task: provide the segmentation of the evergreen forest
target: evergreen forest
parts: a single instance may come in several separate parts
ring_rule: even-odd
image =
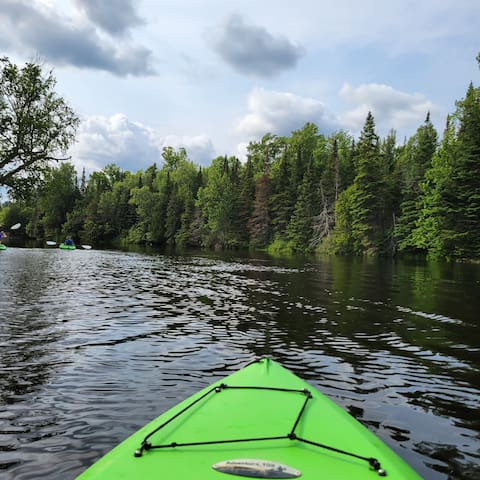
[[[276,254],[303,253],[390,256],[409,253],[447,259],[480,259],[480,89],[470,84],[463,99],[456,102],[456,110],[446,119],[444,131],[439,135],[432,124],[428,114],[413,136],[399,143],[393,130],[383,139],[377,134],[374,116],[369,112],[358,139],[343,131],[324,136],[315,124],[309,123],[285,137],[269,134],[249,144],[247,159],[243,162],[233,156],[219,156],[207,167],[201,167],[191,162],[185,149],[163,148],[163,158],[143,171],[128,172],[112,164],[86,178],[85,172],[76,172],[71,162],[62,161],[45,171],[42,182],[2,204],[0,211],[0,223],[6,226],[21,222],[26,237],[39,240],[60,240],[70,234],[77,242],[100,246],[119,246],[132,243],[185,248],[236,249],[242,248],[263,249]]]

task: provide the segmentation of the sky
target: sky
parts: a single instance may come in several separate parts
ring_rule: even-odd
[[[248,142],[260,140],[266,133],[289,135],[307,122],[316,123],[320,133],[329,134],[342,129],[358,136],[369,110],[373,113],[378,134],[383,137],[394,128],[399,144],[413,134],[430,111],[433,123],[441,136],[448,113],[455,111],[455,101],[463,98],[469,84],[480,85],[480,71],[475,58],[480,50],[480,1],[476,0],[242,0],[238,1],[210,0],[0,0],[0,54],[20,65],[29,62],[41,63],[46,71],[52,70],[57,82],[55,89],[69,104],[81,119],[76,142],[69,152],[78,171],[84,168],[89,173],[111,163],[131,171],[143,170],[154,163],[162,164],[162,147],[185,148],[191,161],[206,166],[218,155],[236,156],[244,161]]]

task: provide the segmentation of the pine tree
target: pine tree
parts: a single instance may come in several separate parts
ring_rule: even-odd
[[[468,258],[480,256],[480,88],[476,88],[470,83],[464,100],[458,101],[456,114],[459,124],[457,140],[458,142],[459,152],[453,176],[453,180],[456,190],[457,203],[455,220],[455,227],[457,234],[455,244],[455,255]]]
[[[327,156],[326,163],[323,174],[321,177],[319,189],[319,198],[320,206],[319,213],[313,219],[312,225],[313,233],[310,244],[314,248],[319,247],[324,240],[329,238],[335,225],[335,207],[342,189],[341,170],[341,163],[339,149],[339,136],[338,134],[331,137],[330,141],[327,145]]]
[[[394,228],[396,220],[395,213],[399,208],[399,200],[400,192],[398,179],[395,175],[395,170],[399,149],[396,143],[396,135],[395,131],[391,130],[387,137],[380,143],[379,172],[380,176],[379,189],[377,192],[377,197],[379,206],[378,219],[378,223],[379,235],[378,239],[379,251],[382,255],[393,255],[396,250],[396,245],[394,235]]]
[[[415,246],[425,249],[430,255],[451,258],[471,258],[480,256],[480,89],[474,87],[470,84],[464,99],[458,102],[455,114],[449,118],[441,146],[432,161],[432,166],[425,174],[426,181],[422,185],[422,211],[412,236]]]
[[[380,169],[379,138],[375,132],[375,124],[373,114],[369,112],[357,146],[357,169],[354,184],[356,188],[351,191],[352,223],[352,233],[354,249],[354,253],[360,254],[364,253],[371,254],[378,253],[382,242],[381,219],[381,197],[383,187]]]
[[[357,253],[355,249],[353,233],[353,198],[356,197],[356,185],[352,184],[346,189],[340,193],[338,200],[335,205],[335,227],[332,233],[331,238],[327,239],[330,242],[327,247],[331,253],[348,255],[353,253]]]
[[[401,202],[399,208],[399,217],[395,227],[394,235],[400,251],[405,251],[415,249],[415,243],[412,237],[413,232],[419,219],[421,208],[420,202],[421,192],[421,184],[424,180],[426,170],[430,167],[432,159],[437,147],[437,133],[430,120],[430,115],[428,112],[424,125],[418,128],[414,136],[409,139],[400,156],[397,167],[400,184],[400,190]]]
[[[449,116],[440,147],[433,157],[431,166],[425,173],[425,179],[420,185],[422,193],[420,199],[421,210],[416,226],[411,235],[411,243],[414,247],[426,251],[432,257],[451,257],[454,250],[453,242],[456,235],[455,231],[456,201],[455,186],[452,180],[454,168],[458,154],[458,145],[453,121]]]
[[[85,167],[83,167],[82,172],[82,174],[80,186],[80,192],[83,198],[84,195],[85,196],[87,186],[86,177]]]
[[[166,210],[165,225],[165,239],[167,244],[171,245],[175,245],[175,239],[177,232],[181,227],[182,205],[178,190],[178,186],[175,182],[171,191]]]
[[[160,174],[156,178],[154,190],[157,199],[149,213],[150,219],[150,225],[149,229],[150,233],[149,237],[153,242],[161,244],[165,243],[167,238],[166,231],[166,221],[168,208],[174,187],[174,184],[171,179],[171,171],[167,168],[163,168]],[[142,188],[148,188],[146,185]]]
[[[286,233],[289,222],[293,212],[296,195],[291,180],[291,175],[288,158],[285,152],[279,162],[279,166],[277,170],[272,176],[271,196],[269,201],[272,220],[272,231],[274,238],[284,240],[286,239]]]
[[[250,242],[253,246],[262,247],[266,245],[270,239],[270,223],[269,198],[270,188],[268,175],[264,174],[256,181],[255,195],[255,199],[252,213],[248,223],[248,229],[250,233]]]
[[[317,196],[313,169],[313,161],[311,161],[305,172],[303,181],[299,188],[299,193],[293,214],[288,225],[287,232],[287,236],[294,250],[299,251],[305,251],[311,249],[311,242],[313,234],[313,223],[319,204]]]
[[[248,222],[252,214],[255,196],[255,186],[253,164],[250,157],[248,157],[245,165],[241,170],[241,172],[238,187],[238,207],[236,219],[236,235],[240,243],[246,246],[249,242]]]

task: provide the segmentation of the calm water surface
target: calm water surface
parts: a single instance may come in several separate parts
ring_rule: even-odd
[[[104,251],[10,248],[0,254],[0,478],[5,479],[72,479],[125,437],[181,399],[260,356],[270,356],[320,389],[372,430],[427,479],[480,479],[480,325],[480,266],[343,260],[279,260],[236,254],[229,256],[194,254],[182,256]]]

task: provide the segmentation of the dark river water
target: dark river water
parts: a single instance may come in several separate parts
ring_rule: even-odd
[[[283,364],[341,405],[403,457],[425,479],[480,479],[480,265],[341,259],[312,259],[280,260],[238,253],[227,256],[190,253],[182,256],[112,251],[10,248],[0,253],[0,478],[5,479],[72,479],[125,437],[178,401],[256,358],[267,355]]]

